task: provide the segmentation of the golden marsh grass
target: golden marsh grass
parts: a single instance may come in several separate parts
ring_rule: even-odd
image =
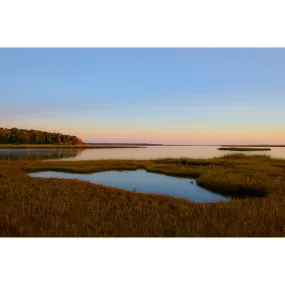
[[[248,156],[241,154],[236,154],[212,159],[186,159],[133,160],[71,161],[0,161],[0,235],[8,237],[14,236],[31,237],[281,237],[285,235],[285,160],[275,159],[265,156]],[[151,172],[181,177],[196,178],[199,185],[218,193],[232,197],[231,202],[205,203],[196,203],[183,199],[157,195],[136,193],[83,181],[67,179],[57,179],[31,178],[26,172],[42,171],[46,170],[70,172],[87,173],[109,170],[132,170],[141,168]]]

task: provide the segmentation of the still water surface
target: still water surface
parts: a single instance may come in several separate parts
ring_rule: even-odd
[[[102,184],[127,190],[143,193],[164,194],[176,197],[185,198],[197,202],[206,202],[229,201],[229,199],[218,194],[213,193],[202,188],[197,185],[195,179],[179,178],[158,174],[150,173],[143,170],[137,170],[135,171],[108,171],[89,174],[84,174],[68,173],[47,171],[47,172],[30,173],[31,177],[54,178],[61,178],[78,179],[98,184]]]
[[[60,160],[60,159],[76,157],[84,150],[78,149],[0,149],[0,160],[35,160],[40,159],[44,160],[49,159],[55,159]]]
[[[128,148],[106,149],[29,149],[0,149],[0,160],[5,160],[9,159],[13,160],[26,159],[45,159],[68,160],[88,160],[111,159],[155,159],[169,157],[173,157],[177,158],[181,157],[194,158],[211,158],[221,156],[226,154],[241,153],[242,152],[223,151],[218,150],[218,146],[151,146],[144,148]],[[248,155],[252,154],[265,155],[269,155],[275,158],[281,158],[285,159],[285,147],[271,147],[271,151],[257,151],[243,152]]]

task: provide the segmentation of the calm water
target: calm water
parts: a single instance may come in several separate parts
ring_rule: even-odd
[[[240,153],[241,152],[221,151],[217,150],[219,146],[151,146],[144,148],[98,149],[42,149],[44,150],[36,149],[29,149],[31,150],[23,149],[0,149],[0,160],[13,159],[48,159],[71,160],[87,160],[110,159],[153,159],[169,157],[208,158],[216,157],[226,154]],[[272,157],[285,159],[285,147],[271,147],[271,151],[263,151],[244,152],[242,153],[249,154],[270,155]]]
[[[137,170],[135,171],[110,171],[87,174],[80,174],[57,172],[46,172],[30,173],[31,177],[54,178],[62,178],[77,179],[119,188],[131,191],[135,190],[136,192],[158,194],[166,194],[172,196],[185,198],[197,202],[202,202],[229,201],[229,199],[220,195],[211,192],[199,187],[193,179],[172,177],[164,175],[146,172],[145,170]]]
[[[0,149],[0,160],[26,160],[47,159],[58,159],[56,160],[67,158],[77,157],[83,150],[79,149]]]

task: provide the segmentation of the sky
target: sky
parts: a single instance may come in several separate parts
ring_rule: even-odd
[[[46,49],[2,49],[0,51],[0,127],[33,129],[77,135],[87,142],[121,142],[181,144],[285,144],[285,49],[255,48],[148,48],[110,48],[68,49],[64,48]]]

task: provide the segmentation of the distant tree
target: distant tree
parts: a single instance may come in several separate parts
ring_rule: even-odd
[[[60,144],[61,142],[61,135],[59,134],[57,134],[56,141],[56,143]]]
[[[11,143],[10,142],[10,138],[8,136],[0,134],[0,143],[5,144]]]

